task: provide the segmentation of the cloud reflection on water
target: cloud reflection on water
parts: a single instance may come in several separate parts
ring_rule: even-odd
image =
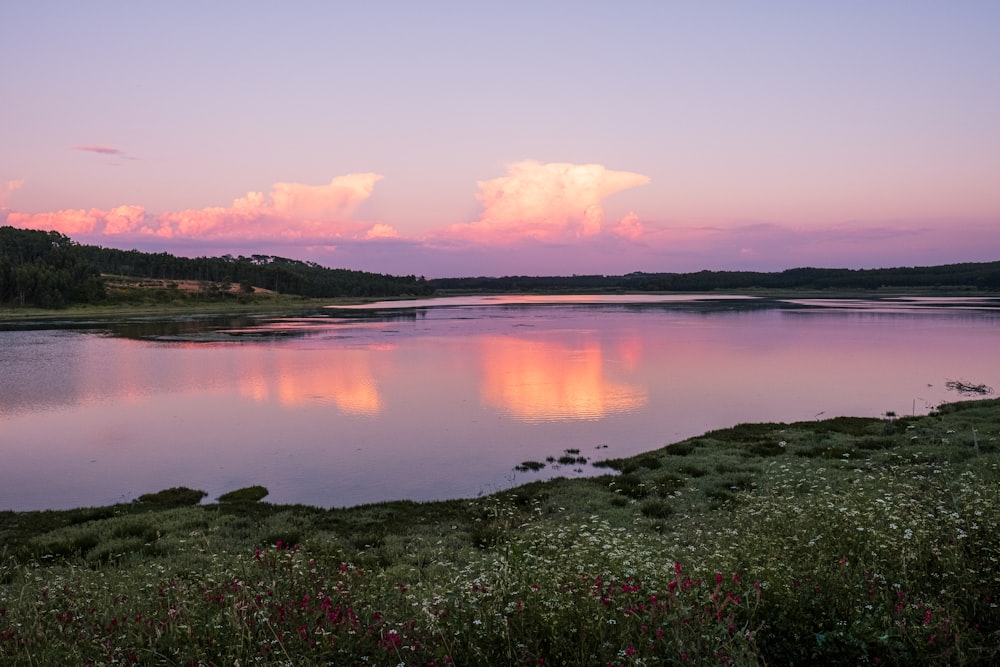
[[[613,381],[606,376],[603,350],[599,341],[589,340],[573,346],[541,340],[529,340],[499,336],[483,336],[481,342],[483,370],[482,397],[485,403],[519,420],[527,422],[600,419],[610,414],[628,412],[644,405],[648,399],[646,389]]]

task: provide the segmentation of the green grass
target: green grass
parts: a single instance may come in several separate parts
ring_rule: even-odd
[[[46,309],[31,307],[0,307],[0,321],[44,320],[82,318],[113,318],[154,315],[204,314],[234,314],[251,313],[276,314],[306,311],[332,305],[356,304],[370,299],[341,297],[324,299],[300,297],[295,295],[253,295],[242,300],[233,299],[221,300],[186,298],[159,299],[153,294],[140,293],[129,297],[111,298],[99,304],[76,304],[58,309]]]
[[[888,420],[843,418],[791,424],[740,424],[634,457],[605,462],[613,473],[595,477],[538,481],[486,497],[432,503],[394,502],[331,510],[263,503],[262,486],[239,490],[224,502],[204,503],[198,490],[170,489],[124,505],[57,512],[0,512],[0,664],[266,665],[270,664],[467,665],[884,664],[955,665],[994,664],[1000,657],[1000,432],[1000,400],[948,404],[932,416]]]

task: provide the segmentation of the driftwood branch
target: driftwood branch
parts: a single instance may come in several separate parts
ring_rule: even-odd
[[[956,391],[962,395],[990,395],[994,393],[994,389],[984,384],[974,384],[961,380],[949,380],[944,384],[950,390]]]

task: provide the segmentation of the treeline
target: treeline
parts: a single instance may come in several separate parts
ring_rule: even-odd
[[[105,298],[104,286],[97,265],[84,256],[79,245],[60,233],[17,229],[9,226],[0,227],[0,305],[36,306],[46,308],[57,308],[73,303],[85,303],[99,301]]]
[[[168,253],[149,253],[132,250],[127,251],[93,246],[80,246],[84,256],[97,265],[102,273],[163,280],[192,280],[250,285],[284,294],[291,294],[315,298],[348,297],[380,297],[406,295],[429,295],[433,290],[423,277],[390,275],[343,269],[330,269],[313,262],[307,262],[267,255],[206,257],[188,258],[175,256]]]
[[[951,264],[938,266],[865,269],[794,268],[779,272],[723,271],[701,271],[693,273],[632,273],[622,276],[586,275],[537,277],[525,276],[445,278],[429,280],[411,275],[398,276],[343,269],[330,269],[317,264],[268,255],[184,258],[163,252],[152,253],[78,244],[62,234],[2,226],[0,230],[0,305],[33,306],[55,308],[74,303],[95,303],[109,298],[102,274],[169,281],[194,280],[212,284],[239,284],[249,293],[252,286],[286,294],[317,298],[350,297],[427,296],[438,290],[500,292],[585,291],[685,292],[760,288],[813,290],[832,289],[928,288],[1000,289],[1000,262]]]
[[[642,292],[681,291],[685,292],[742,289],[800,289],[804,290],[841,289],[918,288],[1000,289],[1000,261],[984,263],[968,263],[921,267],[908,267],[877,269],[846,269],[798,268],[775,272],[729,271],[702,271],[691,273],[633,273],[622,276],[597,275],[537,277],[527,276],[446,278],[427,281],[438,290],[514,292],[584,290],[591,291],[631,291]]]
[[[348,297],[381,297],[405,295],[426,296],[434,291],[424,278],[411,275],[404,277],[341,269],[329,269],[312,262],[305,262],[267,255],[184,258],[165,253],[149,253],[132,250],[127,251],[80,244],[57,232],[28,230],[3,225],[0,229],[0,305],[56,308],[75,303],[95,303],[109,299],[102,274],[164,280],[195,280],[213,284],[237,284],[262,288],[285,294],[317,298]]]

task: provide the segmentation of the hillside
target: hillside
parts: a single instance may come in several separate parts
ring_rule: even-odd
[[[78,244],[60,233],[0,227],[0,306],[32,306],[57,309],[71,304],[106,302],[118,298],[134,298],[136,290],[143,287],[142,280],[159,281],[153,290],[167,289],[166,296],[196,297],[203,300],[245,297],[262,290],[312,298],[414,296],[431,294],[432,290],[423,278],[327,268],[314,263],[267,255],[184,258],[165,253],[129,251]],[[202,288],[195,291],[177,289],[185,281],[196,281]],[[122,276],[128,276],[128,289],[122,289]],[[117,277],[109,283],[108,275]]]

